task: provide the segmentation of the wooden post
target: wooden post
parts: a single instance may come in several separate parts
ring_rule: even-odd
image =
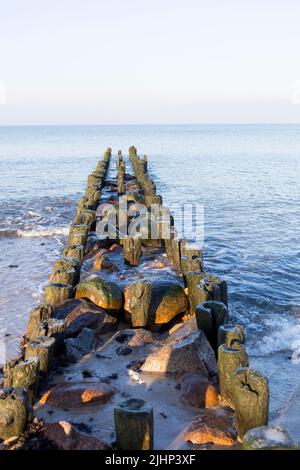
[[[29,401],[28,395],[25,389],[21,387],[0,390],[0,440],[5,440],[15,436],[20,436],[26,428],[28,423],[32,418],[32,408]]]
[[[31,403],[33,403],[36,396],[39,378],[39,362],[38,358],[32,358],[27,360],[18,362],[11,367],[8,363],[4,368],[4,388],[17,387],[22,387],[26,388]]]
[[[235,344],[235,349],[226,347],[223,343],[218,349],[218,366],[219,380],[221,396],[222,403],[230,408],[234,409],[234,405],[232,397],[232,389],[233,375],[236,370],[242,367],[248,367],[248,357],[244,345],[240,344]]]
[[[243,344],[244,342],[244,331],[242,326],[238,325],[224,324],[219,327],[218,336],[218,345],[225,344],[228,348],[234,347],[235,343],[238,343]]]
[[[31,314],[29,320],[25,334],[25,338],[30,340],[31,339],[37,336],[37,332],[39,327],[39,325],[42,321],[47,320],[52,317],[53,311],[53,306],[49,305],[43,305],[34,309]]]
[[[132,398],[124,402],[114,409],[114,415],[116,435],[117,445],[118,450],[153,450],[153,409],[144,400]]]
[[[137,281],[137,282],[130,284],[125,287],[124,294],[125,303],[124,304],[124,309],[127,314],[130,318],[131,323],[133,327],[146,327],[148,323],[149,317],[149,309],[150,305],[151,297],[152,286],[150,282],[144,281]]]
[[[54,353],[55,339],[53,338],[49,338],[44,336],[40,336],[35,338],[28,343],[26,348],[25,355],[25,359],[38,358],[40,365],[40,370],[44,375],[48,372],[52,358]]]
[[[260,426],[264,426],[268,424],[269,396],[268,379],[258,372],[247,368],[241,368],[233,372],[231,390],[231,395],[235,411],[238,435],[238,439],[242,441],[245,433],[249,430]]]
[[[123,243],[123,247],[124,261],[127,264],[131,266],[138,266],[140,257],[141,257],[142,251],[142,241],[140,237],[136,238],[131,238],[129,237],[124,239]]]
[[[85,250],[83,245],[69,245],[64,249],[63,254],[65,257],[69,257],[77,259],[80,263],[82,263],[84,255]]]
[[[287,430],[280,426],[272,425],[254,428],[250,430],[244,435],[243,440],[243,449],[248,451],[251,450],[257,451],[258,450],[300,450],[296,442],[292,439]]]
[[[220,326],[224,324],[227,320],[227,308],[225,304],[219,301],[207,301],[196,306],[195,311],[196,319],[198,328],[204,331],[208,340],[217,355],[218,343],[218,334]],[[210,319],[209,324],[211,328],[208,328],[208,319]]]
[[[73,298],[73,287],[70,285],[61,284],[57,283],[53,283],[48,285],[45,287],[45,303],[52,305],[54,307],[58,307],[63,304],[66,300]]]

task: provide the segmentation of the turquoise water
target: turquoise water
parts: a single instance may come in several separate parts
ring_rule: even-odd
[[[81,126],[59,127],[0,127],[0,275],[1,279],[0,302],[0,336],[6,343],[9,357],[17,353],[19,336],[23,332],[30,309],[40,297],[51,268],[51,262],[60,253],[68,225],[74,216],[75,204],[85,189],[86,179],[107,146],[111,146],[115,154],[121,148],[125,154],[130,145],[136,145],[140,154],[149,155],[149,169],[166,204],[189,202],[204,205],[204,246],[206,270],[223,277],[229,282],[230,316],[245,326],[247,335],[247,347],[251,355],[251,361],[268,375],[273,389],[271,409],[275,420],[288,415],[287,408],[291,411],[297,400],[300,367],[290,359],[300,340],[299,223],[300,214],[299,173],[300,151],[300,125],[185,125],[159,126]]]

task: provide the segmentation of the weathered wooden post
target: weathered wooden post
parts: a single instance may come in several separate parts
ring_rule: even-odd
[[[85,250],[83,245],[69,245],[63,250],[63,254],[65,257],[69,257],[77,259],[80,263],[81,264],[82,263],[85,251]]]
[[[222,345],[220,344],[225,344],[226,346],[230,348],[236,344],[234,343],[239,343],[243,344],[244,342],[244,332],[243,327],[239,325],[226,324],[219,326],[218,337],[218,346]]]
[[[269,426],[264,426],[255,428],[250,430],[244,435],[243,440],[243,449],[246,450],[300,450],[296,442],[292,439],[287,430],[280,426],[271,425]]]
[[[188,294],[191,307],[191,312],[194,313],[196,305],[204,302],[213,300],[223,302],[226,306],[228,305],[227,292],[227,283],[216,276],[209,275],[206,273],[192,273],[185,273],[188,290]]]
[[[117,447],[118,450],[153,450],[153,409],[144,400],[131,398],[117,406],[114,410],[114,415],[116,435]]]
[[[263,375],[258,372],[245,367],[236,370],[233,374],[230,389],[231,396],[235,411],[238,435],[239,440],[242,441],[245,433],[249,430],[260,426],[264,426],[268,424],[269,394],[268,380]]]
[[[43,305],[34,309],[31,314],[28,322],[26,331],[24,335],[26,339],[31,339],[37,336],[37,332],[39,327],[39,325],[42,321],[47,320],[52,317],[53,311],[53,306],[49,305]]]
[[[50,365],[54,352],[55,343],[55,339],[43,336],[35,338],[28,343],[26,348],[25,355],[25,360],[38,357],[40,366],[40,372],[44,374],[48,372]]]
[[[230,408],[234,409],[234,405],[232,397],[232,391],[233,375],[236,370],[242,367],[248,367],[248,357],[244,345],[236,343],[233,347],[229,348],[225,345],[221,345],[218,349],[218,369],[221,398],[223,404],[230,407]]]
[[[186,256],[181,256],[180,263],[181,272],[182,274],[185,287],[187,287],[187,274],[191,272],[198,273],[204,272],[203,271],[203,262],[202,258],[198,257],[193,257],[193,258]]]
[[[89,209],[83,208],[78,210],[74,220],[74,224],[79,225],[77,224],[88,225],[90,231],[94,230],[96,225],[96,212],[97,211]]]
[[[32,418],[32,408],[29,401],[28,395],[25,389],[21,387],[9,388],[0,390],[0,440],[5,440],[15,436],[20,436],[26,428],[28,423]]]
[[[58,284],[69,285],[73,287],[79,282],[78,275],[75,270],[72,268],[68,270],[63,269],[61,270],[56,270],[52,272],[49,279],[50,283]]]
[[[12,361],[4,366],[4,388],[12,388],[23,387],[27,390],[29,399],[32,404],[37,394],[37,390],[39,379],[39,358],[32,358],[27,360],[18,362]]]
[[[198,304],[196,307],[195,312],[196,320],[198,328],[199,329],[203,330],[207,338],[215,352],[217,355],[218,343],[218,333],[220,326],[224,324],[227,320],[227,316],[228,314],[226,305],[222,302],[218,301],[209,301]]]
[[[43,337],[54,338],[55,340],[54,350],[54,354],[59,354],[62,350],[64,342],[65,336],[66,325],[65,320],[53,318],[48,319],[40,323],[38,328],[37,335],[39,337]]]
[[[86,224],[72,224],[70,227],[69,241],[69,245],[81,245],[85,246],[87,241],[89,230],[89,226]]]
[[[132,266],[138,266],[140,257],[141,257],[142,251],[142,241],[140,237],[134,238],[133,238],[128,237],[123,240],[123,246],[124,262],[129,265]]]
[[[150,282],[146,281],[138,281],[134,283],[129,284],[125,287],[124,294],[124,308],[125,312],[130,318],[133,327],[146,327],[148,323],[149,317],[149,310],[151,298],[152,286]]]

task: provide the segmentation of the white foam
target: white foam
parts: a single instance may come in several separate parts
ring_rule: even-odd
[[[295,349],[300,342],[300,323],[295,319],[280,317],[278,318],[273,318],[264,322],[270,326],[270,333],[266,335],[254,344],[251,349],[251,353],[262,356],[268,355],[275,352],[286,351],[295,351]]]
[[[70,227],[66,226],[64,227],[42,228],[33,229],[29,230],[24,230],[18,229],[17,232],[17,236],[23,238],[47,237],[55,236],[56,235],[67,236],[69,233],[69,228]]]

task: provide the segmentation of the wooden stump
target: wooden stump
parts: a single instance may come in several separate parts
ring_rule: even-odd
[[[150,282],[144,281],[137,281],[137,282],[130,284],[125,287],[124,294],[125,303],[124,304],[124,308],[125,312],[130,318],[131,323],[133,327],[146,327],[148,323],[149,319],[149,311],[151,298],[152,286]]]
[[[39,362],[38,358],[32,358],[27,360],[18,362],[12,365],[8,364],[4,367],[4,388],[17,387],[24,387],[27,391],[30,402],[32,403],[36,397],[39,379]]]
[[[237,343],[242,344],[244,343],[244,331],[242,326],[238,325],[224,324],[219,327],[218,336],[218,345],[224,344],[228,347],[234,349],[234,345]]]
[[[69,245],[64,249],[63,254],[65,257],[69,257],[77,259],[80,263],[82,263],[85,251],[84,246],[82,245]]]
[[[217,301],[209,301],[197,305],[195,309],[196,320],[198,328],[204,331],[208,340],[217,355],[218,345],[218,335],[219,329],[227,320],[227,308],[225,304],[221,302]]]
[[[231,390],[231,394],[235,410],[238,436],[239,440],[242,441],[245,433],[249,430],[260,426],[264,426],[268,424],[269,396],[268,379],[258,372],[247,368],[241,368],[233,373]]]
[[[0,390],[0,440],[5,440],[15,436],[18,436],[23,433],[32,417],[32,408],[29,401],[28,395],[25,389],[21,387],[5,389]]]
[[[53,306],[49,305],[43,305],[34,309],[31,314],[28,322],[26,331],[24,335],[26,339],[31,339],[37,336],[39,325],[42,321],[47,320],[52,317],[53,311]]]
[[[144,400],[132,398],[124,402],[114,409],[114,415],[116,435],[117,447],[118,450],[153,450],[153,409]]]
[[[222,403],[230,408],[234,409],[234,405],[232,397],[232,391],[233,375],[238,368],[244,367],[248,367],[248,357],[244,345],[240,344],[236,344],[235,349],[226,347],[223,343],[218,349],[218,366],[219,380],[221,396]]]
[[[44,336],[40,336],[35,338],[27,344],[25,355],[25,359],[38,358],[40,366],[40,370],[44,375],[48,372],[53,355],[54,354],[55,340],[54,338],[49,338]]]
[[[142,242],[141,238],[129,238],[129,237],[124,239],[123,243],[123,247],[124,261],[127,264],[131,266],[138,266],[140,257],[141,257],[142,251]]]
[[[45,303],[52,305],[54,307],[58,307],[62,305],[65,301],[70,299],[73,298],[73,287],[70,285],[61,284],[55,283],[54,283],[47,285],[45,288]]]

